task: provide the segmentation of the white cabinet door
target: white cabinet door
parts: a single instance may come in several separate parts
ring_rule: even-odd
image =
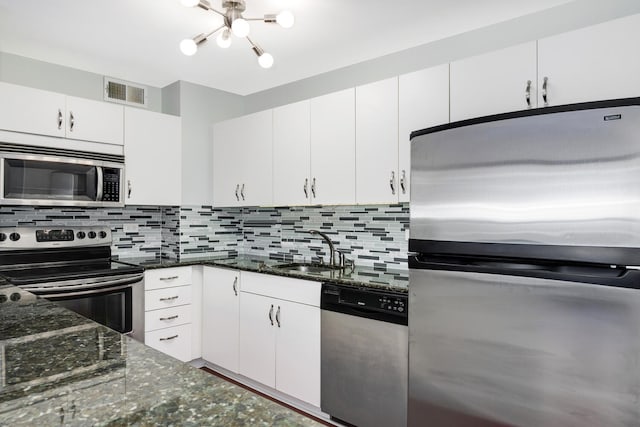
[[[397,203],[398,199],[398,78],[392,78],[365,85],[355,87],[356,105],[356,203],[363,204]]]
[[[240,275],[239,271],[214,268],[205,266],[203,274],[202,329],[202,355],[203,359],[238,374],[239,324],[239,285]]]
[[[17,132],[21,132],[59,137],[65,137],[65,96],[61,94],[0,82],[0,129]]]
[[[273,110],[270,109],[242,117],[240,123],[242,136],[241,145],[242,179],[240,183],[241,187],[241,205],[248,206],[267,206],[272,204],[273,200],[272,194],[273,152]]]
[[[239,373],[247,377],[273,388],[275,387],[275,335],[276,331],[275,322],[276,307],[275,300],[264,296],[241,292],[240,297],[240,327],[239,350]]]
[[[449,122],[449,63],[439,66],[399,76],[399,168],[398,172],[399,202],[406,202],[410,201],[410,181],[411,161],[410,136],[411,132]]]
[[[311,194],[310,185],[310,117],[309,100],[299,102],[273,109],[273,205],[280,206],[305,205],[310,203]]]
[[[124,143],[124,106],[112,104],[92,100],[67,96],[66,99],[66,137],[70,139],[74,139],[121,145]]]
[[[536,78],[537,74],[536,53],[536,41],[453,62],[450,65],[450,94],[451,122],[512,111],[525,110],[529,107],[528,98],[532,108],[536,106]],[[529,87],[529,96],[527,96],[527,87]]]
[[[125,154],[127,187],[125,202],[129,205],[170,205],[175,206],[181,204],[181,121],[179,117],[126,107],[125,112],[125,143],[124,150]]]
[[[355,204],[355,89],[348,89],[319,97],[310,100],[310,118],[311,156],[312,204]]]
[[[638,51],[638,42],[640,38],[640,13],[631,16],[547,38],[538,41],[538,107],[545,107],[543,84],[547,77],[547,105],[555,105],[640,96],[640,55]]]
[[[276,389],[316,406],[320,406],[320,308],[298,303],[276,300],[277,329],[276,346]]]
[[[232,206],[240,206],[240,185],[242,173],[242,163],[244,160],[244,155],[240,146],[242,139],[242,135],[238,128],[242,125],[240,117],[215,124],[213,127],[213,202],[215,207]]]

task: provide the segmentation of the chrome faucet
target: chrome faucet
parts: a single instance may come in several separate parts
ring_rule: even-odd
[[[324,233],[314,229],[310,229],[312,230],[308,230],[308,233],[314,235],[316,234],[323,238],[324,241],[328,244],[330,252],[330,260],[329,264],[331,267],[335,267],[335,249],[333,244],[330,238]]]

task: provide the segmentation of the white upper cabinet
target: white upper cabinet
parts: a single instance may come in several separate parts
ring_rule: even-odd
[[[124,142],[124,119],[123,106],[81,98],[66,96],[62,94],[0,82],[0,130],[94,142],[118,145],[122,146]],[[74,149],[79,148],[74,145]]]
[[[213,126],[213,164],[214,168],[213,199],[215,206],[259,206],[272,204],[272,186],[273,114],[271,109],[218,123]]]
[[[345,90],[310,99],[311,175],[312,204],[355,204],[355,89]]]
[[[536,61],[536,41],[527,43],[450,63],[450,104],[451,122],[477,117],[513,111],[524,110],[535,107],[537,98],[536,85],[537,68]]]
[[[438,66],[399,76],[399,133],[398,137],[399,145],[398,190],[399,202],[408,202],[410,197],[410,176],[411,166],[410,133],[417,130],[448,123],[449,119],[449,63]]]
[[[129,107],[125,109],[125,146],[126,178],[125,203],[133,205],[167,205],[176,206],[181,204],[181,121],[179,117]]]
[[[68,96],[66,98],[66,137],[70,139],[75,139],[105,143],[123,145],[124,141],[124,106]]]
[[[310,154],[310,105],[309,100],[295,103],[273,109],[273,202],[274,206],[303,205],[309,204],[311,199],[310,176],[311,159]]]
[[[66,120],[65,96],[61,94],[0,82],[0,120],[0,129],[4,130],[59,137],[65,137]]]
[[[638,45],[640,38],[640,14],[638,14],[539,40],[538,45],[538,106],[555,105],[640,96],[640,57]],[[546,77],[546,96],[544,86]]]
[[[398,203],[398,78],[392,78],[365,85],[356,87],[355,91],[356,101],[356,201],[359,204]]]
[[[241,204],[245,206],[267,206],[273,204],[273,164],[272,160],[273,152],[273,110],[267,110],[242,117],[242,132],[243,136],[241,157],[243,165],[243,174],[241,182]]]

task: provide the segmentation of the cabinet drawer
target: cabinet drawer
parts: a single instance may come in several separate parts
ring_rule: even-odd
[[[192,282],[192,267],[178,267],[174,268],[162,268],[153,270],[145,271],[145,290],[149,290],[186,285],[190,285]]]
[[[297,279],[283,277],[265,274],[246,272],[242,271],[240,285],[242,291],[271,297],[294,302],[316,306],[320,306],[320,295],[321,283],[319,282]]]
[[[183,305],[191,303],[191,286],[180,286],[171,288],[159,289],[145,292],[145,311],[161,309],[171,307]]]
[[[153,348],[184,362],[191,360],[191,324],[172,327],[145,333],[145,344]]]
[[[150,331],[191,323],[191,315],[192,307],[190,303],[189,305],[185,305],[149,311],[145,312],[145,331]]]

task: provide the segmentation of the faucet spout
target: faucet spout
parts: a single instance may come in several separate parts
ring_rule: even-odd
[[[331,267],[335,267],[335,249],[333,243],[327,234],[323,233],[318,230],[312,229],[308,230],[309,234],[316,235],[318,235],[328,244],[330,253],[330,260],[329,264]]]

